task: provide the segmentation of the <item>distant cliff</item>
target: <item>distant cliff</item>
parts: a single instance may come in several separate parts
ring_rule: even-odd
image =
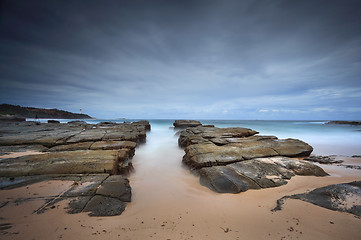
[[[47,109],[28,107],[22,107],[18,105],[2,104],[0,106],[0,115],[10,115],[19,117],[30,118],[41,118],[62,119],[89,119],[93,117],[88,116],[90,115],[74,113],[62,110],[54,109]]]
[[[325,124],[341,124],[356,125],[361,125],[361,121],[330,121]]]

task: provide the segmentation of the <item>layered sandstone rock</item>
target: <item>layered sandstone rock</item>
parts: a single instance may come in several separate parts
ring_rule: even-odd
[[[297,139],[279,139],[274,136],[265,136],[255,135],[259,132],[246,128],[220,128],[205,126],[199,126],[188,128],[180,133],[178,141],[179,146],[185,148],[185,154],[182,160],[185,164],[199,173],[201,184],[206,186],[212,190],[221,193],[237,193],[251,189],[274,187],[286,184],[288,179],[295,175],[301,175],[324,176],[328,175],[321,168],[307,161],[296,159],[309,156],[313,149],[309,144]]]
[[[56,123],[23,122],[19,123],[0,123],[0,154],[2,158],[0,162],[0,178],[4,184],[0,188],[14,186],[18,183],[27,183],[50,179],[75,180],[74,185],[67,191],[60,196],[54,197],[54,201],[49,202],[53,204],[64,199],[69,200],[69,213],[88,212],[92,216],[109,216],[121,214],[124,210],[127,202],[131,202],[131,188],[128,180],[123,176],[130,172],[133,168],[131,160],[135,153],[136,145],[146,141],[146,131],[150,130],[149,121],[143,121],[131,123],[114,123],[110,122],[97,124],[88,124],[82,121],[74,121],[66,124]],[[36,212],[40,213],[53,206],[47,203]],[[24,156],[12,157],[9,153],[21,153]],[[26,152],[32,151],[31,155]]]

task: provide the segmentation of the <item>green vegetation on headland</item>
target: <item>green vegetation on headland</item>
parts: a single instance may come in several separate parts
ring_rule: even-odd
[[[29,107],[24,107],[17,105],[4,104],[0,104],[0,116],[13,116],[27,118],[42,118],[63,119],[88,119],[93,118],[88,115],[84,114],[74,113],[62,110],[54,109],[48,109]]]

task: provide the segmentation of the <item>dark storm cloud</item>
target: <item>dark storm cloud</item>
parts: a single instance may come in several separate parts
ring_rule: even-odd
[[[149,117],[230,118],[361,118],[361,46],[361,7],[359,1],[189,1],[6,1],[2,4],[0,28],[0,79],[2,87],[0,101],[25,105],[66,108],[74,111],[81,108],[98,117]]]

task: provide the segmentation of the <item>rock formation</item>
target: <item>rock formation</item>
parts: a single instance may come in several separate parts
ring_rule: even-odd
[[[79,183],[86,182],[83,186],[74,185],[71,189],[61,196],[57,196],[56,199],[71,198],[69,212],[74,213],[83,211],[88,212],[93,216],[106,216],[119,214],[125,209],[126,203],[131,200],[131,189],[128,181],[124,176],[133,169],[131,160],[135,152],[136,145],[146,141],[146,131],[151,129],[148,121],[129,123],[110,123],[90,124],[77,121],[65,124],[57,123],[48,123],[26,122],[16,123],[4,122],[0,123],[0,153],[2,157],[0,164],[0,176],[3,182],[10,178],[14,183],[23,182],[24,176],[34,176],[24,178],[30,181],[41,179],[69,179],[80,178]],[[28,155],[12,158],[6,158],[7,154],[14,152],[25,152],[28,151],[39,151],[39,154]],[[39,213],[50,205],[46,204]]]
[[[296,159],[309,156],[313,149],[311,146],[304,142],[296,139],[279,139],[274,136],[259,136],[257,131],[245,128],[220,128],[205,126],[190,127],[180,133],[178,141],[179,146],[185,148],[185,154],[183,158],[183,163],[200,174],[200,183],[214,191],[222,193],[237,193],[252,189],[274,187],[286,184],[288,179],[295,175],[303,175],[324,176],[328,175],[321,168],[307,161]]]
[[[130,160],[134,154],[134,150],[138,143],[144,142],[146,138],[146,129],[149,129],[149,122],[141,122],[117,124],[115,123],[94,125],[82,123],[60,124],[42,124],[38,125],[33,122],[26,122],[22,123],[15,123],[1,124],[0,129],[0,144],[2,152],[6,152],[6,146],[9,146],[9,152],[16,146],[20,152],[23,145],[26,150],[31,150],[31,145],[36,149],[42,149],[42,154],[22,156],[23,157],[5,159],[0,162],[0,176],[20,176],[27,175],[93,173],[107,173],[116,174],[120,172],[124,172],[131,167]]]
[[[329,209],[342,212],[347,212],[355,215],[361,218],[361,181],[355,181],[355,182],[336,184],[323,187],[315,189],[307,193],[297,194],[289,196],[285,196],[277,201],[277,207],[272,210],[274,211],[281,210],[285,200],[288,199],[298,199]]]
[[[183,129],[189,127],[194,127],[202,125],[199,121],[193,120],[175,120],[175,123],[174,121],[173,125],[175,128],[176,129]]]

